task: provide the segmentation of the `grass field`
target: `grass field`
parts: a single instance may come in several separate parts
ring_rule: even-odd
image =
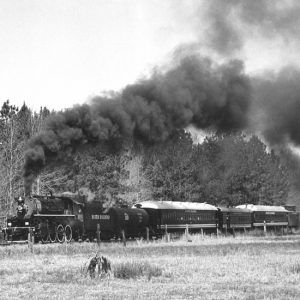
[[[192,236],[192,242],[188,242],[183,239],[178,241],[167,243],[160,241],[148,243],[144,242],[129,242],[126,248],[120,244],[102,243],[100,247],[100,253],[110,259],[112,270],[111,275],[91,279],[85,271],[90,258],[98,251],[97,243],[77,243],[65,245],[52,244],[46,245],[34,245],[34,254],[30,253],[27,245],[17,245],[0,247],[0,299],[300,299],[300,236],[296,235],[279,237],[274,236],[264,237],[210,237]]]

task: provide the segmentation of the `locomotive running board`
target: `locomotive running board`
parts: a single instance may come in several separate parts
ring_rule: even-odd
[[[67,214],[69,215],[63,214],[34,214],[35,217],[75,217],[75,215],[71,215]]]
[[[1,229],[4,230],[6,232],[10,231],[14,232],[19,229],[27,229],[29,233],[30,230],[33,230],[34,232],[35,228],[36,227],[32,227],[26,226],[28,227],[22,227],[17,226],[13,227],[8,227]]]

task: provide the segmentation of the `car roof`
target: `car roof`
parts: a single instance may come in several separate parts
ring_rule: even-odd
[[[242,205],[236,206],[236,208],[243,208],[250,209],[252,211],[262,211],[285,212],[289,212],[282,206],[274,206],[258,205],[248,204],[244,204]]]
[[[231,207],[217,207],[223,212],[246,212],[251,213],[251,210],[247,208],[243,208]]]
[[[146,208],[154,209],[167,210],[218,210],[215,206],[205,203],[191,202],[189,202],[169,201],[143,201],[145,202],[140,202],[136,204],[135,203],[135,207]]]

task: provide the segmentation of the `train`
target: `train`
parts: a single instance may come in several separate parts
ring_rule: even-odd
[[[7,241],[27,240],[28,233],[33,234],[35,240],[43,243],[50,242],[67,242],[83,240],[93,240],[98,237],[102,240],[108,240],[121,238],[160,237],[167,233],[184,231],[188,228],[189,232],[233,232],[240,230],[263,229],[273,229],[286,228],[291,231],[300,228],[300,213],[289,207],[246,204],[235,207],[218,207],[205,203],[169,201],[145,201],[134,204],[131,208],[117,207],[104,208],[101,202],[95,201],[88,201],[84,198],[72,193],[63,193],[56,195],[35,195],[25,199],[20,197],[16,202],[13,215],[7,218],[6,226],[2,230]]]

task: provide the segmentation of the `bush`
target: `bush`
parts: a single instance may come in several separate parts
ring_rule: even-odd
[[[293,265],[290,269],[291,273],[296,274],[300,274],[300,264],[297,264]]]
[[[152,276],[153,277],[157,277],[162,275],[162,269],[156,266],[153,266],[146,262],[141,263],[133,262],[124,262],[126,263],[122,263],[115,265],[113,272],[114,273],[114,277],[122,279],[126,279],[135,278],[143,276],[145,276],[150,280]]]

